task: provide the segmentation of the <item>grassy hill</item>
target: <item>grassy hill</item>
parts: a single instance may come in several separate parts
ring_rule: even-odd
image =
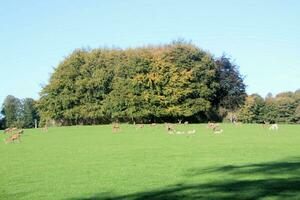
[[[132,125],[121,125],[121,132],[113,135],[110,125],[94,126],[78,126],[55,128],[49,128],[48,132],[44,133],[39,129],[26,129],[20,143],[5,144],[3,140],[8,136],[0,133],[0,199],[24,199],[28,200],[41,199],[45,200],[60,199],[72,200],[113,199],[300,199],[300,125],[280,125],[277,132],[262,128],[260,125],[243,125],[239,127],[229,124],[222,124],[223,133],[219,135],[214,135],[211,130],[207,129],[205,124],[178,125],[177,130],[186,131],[196,128],[196,134],[192,136],[167,134],[163,125],[158,125],[154,127],[147,125],[141,130]]]

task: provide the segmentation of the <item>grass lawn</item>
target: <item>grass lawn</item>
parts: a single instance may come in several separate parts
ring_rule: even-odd
[[[260,125],[243,125],[239,127],[229,124],[221,124],[224,131],[221,135],[213,135],[211,131],[206,128],[206,124],[191,124],[186,126],[182,125],[177,130],[189,130],[196,129],[196,135],[189,137],[182,135],[167,135],[163,125],[158,125],[154,127],[147,125],[142,129],[137,129],[132,125],[121,125],[122,132],[118,134],[112,134],[111,125],[95,126],[78,126],[55,128],[49,128],[48,132],[44,133],[39,129],[25,130],[20,143],[5,144],[2,140],[8,136],[0,133],[0,199],[52,200],[61,199],[69,200],[132,199],[272,199],[300,199],[300,125],[280,125],[277,132],[262,128]]]

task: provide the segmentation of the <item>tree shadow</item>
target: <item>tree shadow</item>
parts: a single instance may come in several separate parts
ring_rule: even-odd
[[[215,167],[208,169],[193,169],[185,176],[195,176],[207,173],[219,173],[220,180],[197,184],[183,183],[156,190],[140,192],[127,195],[101,194],[96,194],[90,197],[76,198],[72,198],[69,200],[117,200],[121,199],[138,200],[146,199],[159,200],[164,200],[173,199],[171,200],[188,199],[192,200],[201,199],[212,199],[216,200],[225,199],[231,200],[236,199],[246,200],[255,199],[271,198],[280,199],[300,199],[300,162],[297,158],[279,162],[269,162],[235,166],[233,165]],[[233,178],[228,180],[222,180],[222,175],[229,175],[227,174],[233,175]],[[246,178],[241,179],[240,175],[247,175]],[[252,175],[259,175],[260,179]]]

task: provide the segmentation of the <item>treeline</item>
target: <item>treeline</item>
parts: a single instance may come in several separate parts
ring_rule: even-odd
[[[48,84],[42,89],[40,98],[37,105],[42,123],[52,120],[59,124],[65,125],[82,124],[93,124],[108,123],[113,121],[128,122],[141,122],[145,123],[152,122],[176,121],[180,119],[192,122],[202,122],[210,120],[219,121],[223,117],[219,112],[220,106],[225,110],[235,110],[243,104],[246,96],[244,83],[236,65],[227,57],[216,58],[192,44],[184,42],[174,42],[168,45],[128,49],[105,49],[105,48],[89,50],[80,49],[75,51],[61,62],[52,75]]]
[[[36,106],[36,102],[31,98],[19,99],[11,95],[8,95],[5,99],[3,103],[1,111],[2,117],[0,117],[0,129],[4,129],[9,127],[28,128],[33,128],[35,125],[35,119],[37,123],[39,121],[39,117],[38,112]]]
[[[108,49],[104,48],[88,50],[82,49],[76,50],[62,61],[51,76],[48,84],[42,90],[38,101],[28,98],[21,100],[9,94],[3,103],[0,118],[0,128],[12,127],[14,126],[26,128],[34,127],[34,120],[38,120],[40,126],[53,124],[60,125],[93,124],[109,123],[114,121],[143,123],[160,122],[175,122],[182,120],[192,122],[222,121],[225,119],[247,123],[300,123],[300,90],[293,92],[284,92],[273,97],[270,93],[265,99],[256,94],[247,96],[245,92],[245,84],[237,66],[226,56],[216,58],[192,44],[184,42],[174,42],[167,45],[128,49]]]
[[[266,123],[264,122],[273,123],[300,123],[300,89],[296,90],[298,91],[292,92],[283,92],[278,94],[274,97],[269,93],[266,98],[263,98],[257,94],[250,95],[246,97],[245,104],[235,113],[238,120],[245,123]]]

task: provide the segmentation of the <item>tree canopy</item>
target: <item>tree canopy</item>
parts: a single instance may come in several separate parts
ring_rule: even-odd
[[[34,126],[34,120],[39,120],[39,116],[35,104],[36,102],[32,99],[31,98],[19,99],[18,98],[11,95],[8,95],[5,99],[1,111],[2,117],[0,117],[0,128],[3,129],[9,127],[29,128],[33,128]]]
[[[283,92],[278,94],[274,97],[269,93],[265,99],[256,94],[251,95],[247,97],[244,105],[238,111],[239,120],[243,122],[252,123],[261,123],[265,122],[276,123],[300,123],[300,106],[299,89],[295,92]]]
[[[236,108],[243,104],[245,95],[245,86],[236,66],[225,57],[217,60],[209,53],[191,44],[183,42],[175,42],[167,45],[128,49],[107,49],[103,48],[88,50],[80,49],[76,50],[59,64],[50,78],[49,84],[44,87],[40,93],[41,97],[38,103],[39,112],[44,122],[50,119],[62,124],[87,124],[104,123],[114,121],[137,121],[144,122],[175,121],[179,119],[184,119],[192,121],[206,121],[213,117],[211,113],[216,111],[221,104],[230,108]],[[239,96],[233,100],[230,99],[233,94]]]

